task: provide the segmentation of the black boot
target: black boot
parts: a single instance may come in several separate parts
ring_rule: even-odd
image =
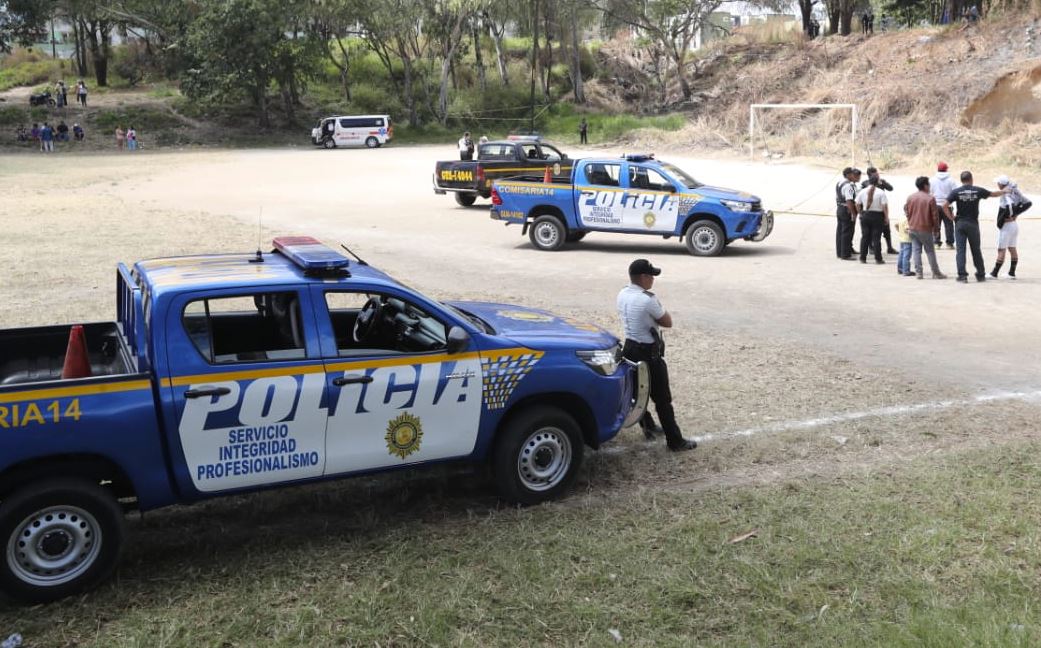
[[[1016,277],[1015,273],[1018,262],[1018,258],[1010,260],[1009,277],[1014,279]]]
[[[1001,261],[997,261],[991,273],[990,273],[993,278],[997,278],[1000,270],[1003,264],[1003,260]],[[1014,271],[1014,260],[1013,263],[1013,273]]]

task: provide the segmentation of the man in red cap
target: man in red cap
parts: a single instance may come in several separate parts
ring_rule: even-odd
[[[947,196],[958,186],[948,172],[948,166],[946,162],[940,161],[937,166],[937,174],[930,180],[930,187],[939,215],[933,231],[934,245],[937,249],[941,246],[941,224],[948,248],[954,248],[954,222],[947,218],[944,207],[947,203]]]

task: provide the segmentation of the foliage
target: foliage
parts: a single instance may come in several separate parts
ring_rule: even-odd
[[[61,61],[43,57],[19,62],[10,62],[0,67],[0,92],[19,86],[34,86],[38,84],[50,83],[64,75],[64,67]]]

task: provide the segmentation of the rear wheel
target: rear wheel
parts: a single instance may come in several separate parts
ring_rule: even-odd
[[[4,543],[4,553],[0,568],[0,588],[11,597],[26,603],[39,603],[51,601],[91,588],[110,574],[116,566],[123,542],[124,530],[124,514],[113,496],[95,483],[77,479],[53,479],[30,485],[16,492],[0,505],[0,538]]]
[[[567,233],[563,224],[557,217],[550,215],[542,215],[535,219],[529,230],[529,237],[533,245],[542,251],[557,251],[564,244]]]
[[[369,148],[375,148],[379,146],[379,142],[377,138],[373,136],[369,136],[365,141],[365,145]]]
[[[691,225],[685,234],[684,241],[689,252],[696,256],[716,256],[720,254],[725,246],[726,240],[722,228],[715,222],[708,220],[699,220]]]
[[[567,413],[553,407],[535,405],[510,418],[502,429],[493,453],[493,471],[500,496],[511,502],[526,505],[538,504],[558,497],[570,487],[582,462],[584,447],[578,424]]]
[[[455,192],[455,201],[461,206],[467,207],[471,206],[475,203],[477,195],[473,193],[459,192]]]
[[[336,148],[336,144],[334,140],[332,138],[328,138],[324,140],[323,144],[324,148],[329,149],[331,149]]]

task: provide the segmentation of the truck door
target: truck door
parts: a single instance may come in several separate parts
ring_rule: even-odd
[[[652,167],[631,163],[627,163],[628,187],[622,202],[621,216],[625,229],[658,232],[675,232],[678,210],[678,197],[677,190],[670,180]]]
[[[577,201],[579,219],[584,227],[591,229],[612,230],[623,229],[622,212],[622,200],[625,194],[622,184],[622,163],[591,162],[583,166],[584,182],[577,184],[581,179],[576,179],[576,189],[579,193]]]
[[[482,379],[480,359],[475,349],[453,354],[446,353],[448,323],[427,307],[395,294],[314,286],[312,292],[320,334],[330,400],[325,474],[339,474],[471,455],[476,444],[481,413]]]
[[[325,380],[309,293],[290,289],[241,292],[220,291],[181,296],[171,303],[166,321],[168,367],[163,386],[169,391],[168,429],[180,443],[181,458],[173,456],[175,465],[183,458],[183,470],[174,469],[182,488],[191,487],[202,492],[217,492],[322,476],[324,470],[327,415]]]

